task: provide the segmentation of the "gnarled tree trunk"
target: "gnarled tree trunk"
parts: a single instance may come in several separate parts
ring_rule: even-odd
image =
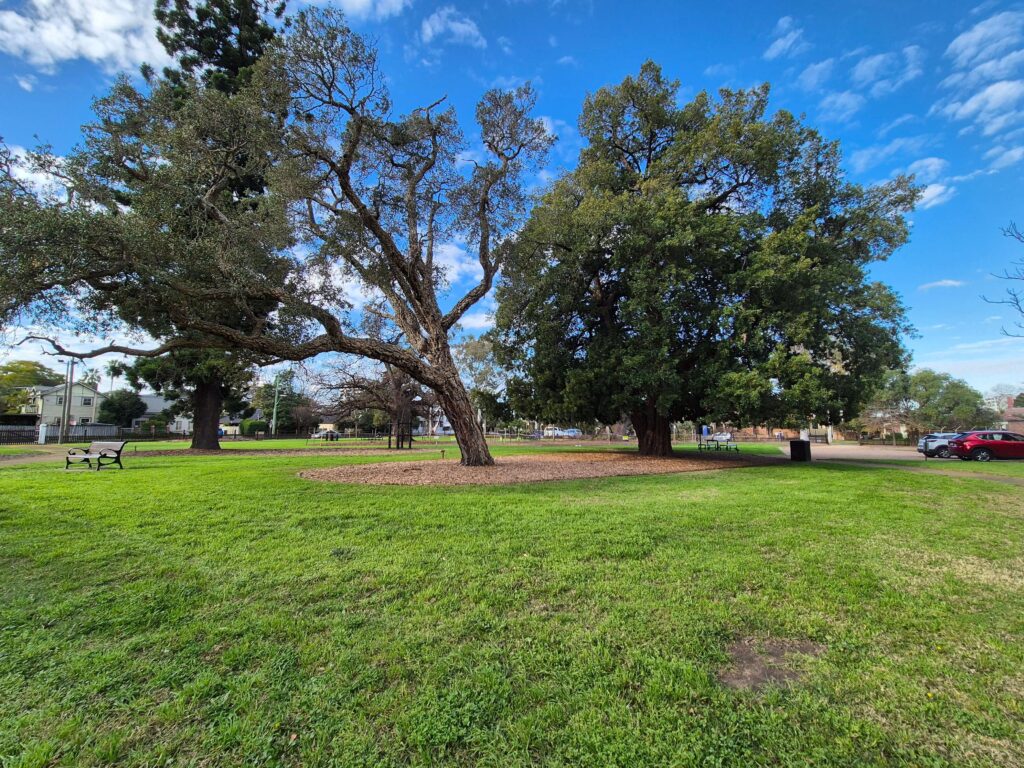
[[[633,412],[630,415],[633,426],[637,434],[640,454],[646,456],[672,456],[671,433],[671,422],[669,418],[658,413],[653,403],[647,402],[643,408]]]
[[[472,402],[461,380],[457,376],[443,387],[435,390],[442,408],[454,432],[461,454],[461,464],[467,466],[489,466],[494,464],[482,428],[477,420]]]
[[[219,419],[222,411],[223,401],[223,395],[220,377],[216,376],[211,379],[197,384],[194,395],[193,432],[191,449],[214,450],[219,450]]]

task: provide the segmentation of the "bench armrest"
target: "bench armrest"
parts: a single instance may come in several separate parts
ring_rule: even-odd
[[[85,450],[77,448],[70,448],[67,453],[68,456],[81,455],[85,454],[86,452]]]
[[[103,449],[99,452],[99,456],[109,458],[115,458],[119,457],[121,451],[113,449]]]

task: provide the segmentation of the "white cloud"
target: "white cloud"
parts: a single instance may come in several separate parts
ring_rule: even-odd
[[[945,203],[952,199],[956,193],[955,187],[939,183],[933,183],[926,186],[923,191],[918,207],[922,209],[928,209]]]
[[[797,84],[805,90],[812,91],[818,90],[831,76],[835,61],[832,57],[806,67],[797,78]]]
[[[338,7],[348,16],[359,19],[369,19],[382,20],[398,15],[411,5],[411,0],[331,0],[330,4]]]
[[[878,131],[879,138],[883,138],[897,128],[915,119],[914,115],[910,113],[906,113],[896,118],[882,126]]]
[[[810,46],[803,38],[803,29],[796,26],[794,19],[788,15],[779,19],[773,32],[773,41],[763,53],[763,58],[770,61],[780,57],[790,58],[808,50]]]
[[[434,263],[444,271],[446,279],[453,285],[465,279],[478,280],[483,276],[483,271],[478,259],[472,256],[459,244],[452,242],[437,245],[434,254]]]
[[[91,61],[108,73],[134,69],[144,62],[160,67],[169,59],[155,36],[156,23],[153,14],[153,0],[105,0],[101,3],[90,0],[29,0],[19,11],[0,10],[0,51],[24,60],[46,72],[54,72],[60,62],[81,59]]]
[[[512,41],[506,37],[502,36],[497,39],[497,43],[502,52],[507,55],[511,55],[513,51],[512,45]]]
[[[826,95],[819,104],[822,119],[827,121],[844,122],[849,120],[867,103],[863,96],[850,91],[844,91]]]
[[[460,319],[459,324],[466,330],[482,330],[491,328],[494,324],[494,318],[493,314],[485,311],[477,311],[467,313]]]
[[[936,288],[949,288],[962,287],[966,285],[966,283],[962,281],[953,279],[943,279],[937,281],[926,283],[919,286],[917,290],[926,291]]]
[[[556,63],[565,66],[578,67],[579,63],[572,55],[566,55],[559,58]]]
[[[1006,11],[994,15],[976,24],[950,42],[945,56],[953,61],[953,71],[941,83],[951,94],[934,105],[932,111],[944,115],[953,120],[971,123],[964,131],[976,131],[985,136],[992,136],[1012,134],[1024,124],[1024,80],[1019,76],[1024,65],[1024,11]]]
[[[852,80],[857,87],[868,88],[872,96],[878,97],[890,94],[920,76],[923,72],[924,53],[919,46],[907,46],[901,51],[902,57],[894,53],[877,54],[863,58],[855,65],[851,75]]]
[[[718,63],[707,66],[703,71],[703,74],[707,77],[721,78],[722,77],[731,77],[735,72],[735,67],[732,65],[722,63]]]
[[[1022,113],[1016,109],[1024,100],[1024,80],[1005,80],[992,83],[963,101],[953,101],[942,110],[955,120],[972,120],[980,126],[984,135],[991,135],[999,131]]]
[[[32,92],[37,81],[35,77],[31,75],[25,76],[15,76],[15,80],[19,87],[28,92]]]
[[[885,144],[873,146],[854,152],[850,159],[850,164],[854,171],[863,172],[894,156],[904,153],[917,152],[924,146],[925,138],[920,137],[902,137],[894,139]]]
[[[443,43],[460,44],[482,49],[487,47],[487,42],[474,21],[449,5],[440,8],[422,21],[420,33],[423,44],[429,44],[435,40]]]
[[[990,167],[994,170],[1001,170],[1016,164],[1024,159],[1024,146],[1019,146],[1008,148],[1001,146],[996,146],[985,153],[985,158],[990,160]]]
[[[924,183],[934,182],[944,174],[949,165],[947,161],[941,158],[935,157],[928,157],[912,162],[907,169],[907,172],[914,175],[919,182]]]
[[[993,16],[977,24],[969,30],[961,34],[952,41],[947,48],[946,55],[954,60],[957,67],[966,68],[979,63],[995,59],[1024,40],[1024,12],[1008,11]]]

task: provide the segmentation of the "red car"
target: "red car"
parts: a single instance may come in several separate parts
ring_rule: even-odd
[[[989,461],[993,459],[1024,459],[1024,435],[998,430],[983,430],[964,433],[950,440],[948,446],[951,454],[965,460]]]

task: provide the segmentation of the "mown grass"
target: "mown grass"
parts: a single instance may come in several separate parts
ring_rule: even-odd
[[[377,458],[226,456],[135,457],[125,471],[66,473],[49,466],[0,467],[0,764],[7,766],[92,765],[514,766],[793,765],[1012,765],[1024,763],[1024,561],[1024,500],[1018,490],[985,482],[835,465],[787,465],[694,474],[496,487],[424,488],[346,486],[304,481],[295,475],[301,469]],[[716,680],[734,638],[767,636],[817,641],[826,652],[801,664],[802,683],[745,693],[725,688]]]
[[[897,465],[909,465],[934,470],[976,473],[980,475],[998,475],[1014,477],[1024,477],[1024,461],[1016,460],[994,460],[989,462],[965,461],[954,459],[930,459],[926,462],[922,460],[895,460],[883,459],[876,462]]]
[[[0,446],[0,456],[17,456],[31,454],[37,452],[35,449],[27,446]]]

